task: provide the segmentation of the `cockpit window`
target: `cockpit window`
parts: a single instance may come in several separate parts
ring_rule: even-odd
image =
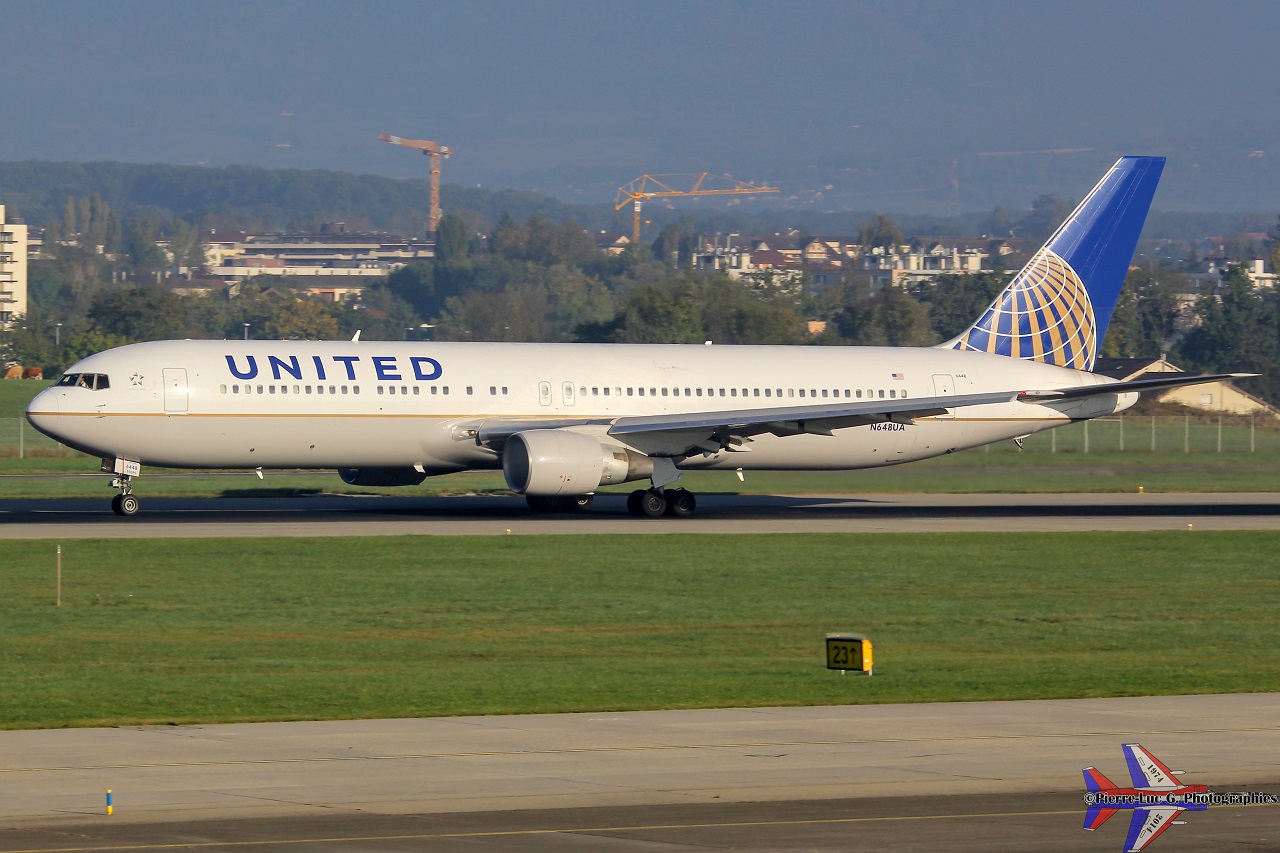
[[[109,388],[109,378],[107,374],[80,373],[69,373],[64,375],[57,381],[56,386],[80,387],[91,390],[103,390]]]

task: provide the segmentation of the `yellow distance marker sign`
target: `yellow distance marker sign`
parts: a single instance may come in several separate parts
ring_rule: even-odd
[[[826,640],[827,669],[864,672],[871,676],[873,667],[873,654],[871,641],[861,635],[843,634],[827,634]]]

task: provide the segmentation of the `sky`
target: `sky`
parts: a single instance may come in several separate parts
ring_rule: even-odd
[[[1027,205],[1040,192],[1078,198],[1120,154],[1162,154],[1170,160],[1156,206],[1167,210],[1280,210],[1279,2],[1041,0],[712,2],[336,0],[5,0],[0,26],[4,47],[0,158],[320,168],[403,177],[425,175],[427,161],[415,152],[378,142],[378,133],[438,141],[454,151],[444,166],[444,183],[537,190],[569,201],[603,201],[640,174],[713,172],[780,187],[768,204],[818,208],[939,213]]]

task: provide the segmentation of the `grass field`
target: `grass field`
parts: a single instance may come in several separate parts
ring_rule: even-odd
[[[899,702],[1262,691],[1279,689],[1280,533],[1153,533],[830,535],[608,537],[148,540],[80,541],[64,545],[64,606],[54,608],[54,542],[0,542],[0,726],[11,728],[737,706]],[[824,669],[823,635],[836,629],[866,633],[876,643],[876,676],[842,676]]]

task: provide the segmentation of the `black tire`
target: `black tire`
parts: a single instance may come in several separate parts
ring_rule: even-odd
[[[592,506],[594,499],[594,495],[590,494],[586,494],[571,497],[569,509],[572,511],[584,511],[588,509]]]
[[[115,495],[111,501],[111,508],[114,514],[118,516],[123,516],[124,513],[121,507],[122,495]]]
[[[668,503],[666,496],[662,492],[655,490],[644,491],[640,504],[641,513],[646,517],[651,518],[659,518],[666,514]]]
[[[118,501],[119,509],[117,513],[122,516],[127,517],[135,515],[139,511],[140,503],[136,497],[130,494],[118,496]]]
[[[646,492],[644,489],[637,489],[630,493],[627,498],[626,504],[628,512],[634,516],[642,516],[641,503]]]
[[[667,513],[675,517],[686,518],[692,516],[696,509],[696,498],[692,493],[684,489],[678,489],[668,493],[668,504]]]

